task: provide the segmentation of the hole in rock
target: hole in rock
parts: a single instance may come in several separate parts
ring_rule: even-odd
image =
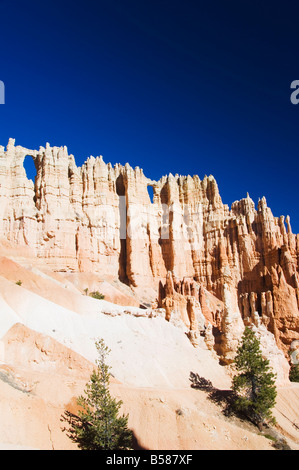
[[[33,181],[34,184],[35,180],[37,173],[34,162],[33,157],[29,155],[27,155],[24,160],[24,161],[23,165],[26,173],[27,178]]]
[[[153,203],[154,193],[153,187],[151,186],[147,186],[147,188],[149,196],[151,203]]]

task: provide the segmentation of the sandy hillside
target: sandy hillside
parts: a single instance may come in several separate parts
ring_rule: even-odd
[[[137,446],[149,449],[273,449],[271,441],[257,433],[256,429],[236,419],[225,419],[220,406],[211,401],[205,391],[191,388],[190,372],[211,381],[217,389],[224,391],[230,389],[230,377],[202,341],[199,348],[194,349],[183,331],[158,316],[150,319],[149,311],[130,305],[125,306],[86,296],[82,291],[84,285],[97,286],[93,277],[88,285],[88,279],[68,279],[58,273],[51,274],[26,264],[24,260],[14,260],[7,256],[0,259],[0,443],[0,448],[69,449],[74,446],[62,431],[61,415],[65,409],[75,410],[76,397],[82,392],[91,372],[96,355],[94,341],[102,336],[112,352],[109,357],[114,378],[111,387],[112,393],[123,400],[123,410],[129,413],[129,425],[134,431]],[[294,424],[299,423],[299,412],[296,406],[299,396],[298,384],[291,384],[279,390],[275,413],[279,424],[293,448],[299,447],[299,432]],[[124,298],[120,295],[119,304]],[[16,284],[21,279],[22,285]]]

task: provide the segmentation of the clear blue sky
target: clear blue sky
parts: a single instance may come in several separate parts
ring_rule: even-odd
[[[124,0],[72,1],[0,0],[1,32],[0,57],[0,78],[6,85],[6,104],[0,106],[0,144],[5,145],[9,137],[15,137],[17,144],[36,149],[47,142],[57,146],[66,145],[80,166],[89,155],[103,155],[105,161],[142,167],[149,178],[157,179],[168,173],[208,175],[213,174],[217,180],[223,201],[228,204],[249,194],[257,204],[258,198],[265,196],[275,216],[290,214],[293,232],[299,232],[298,197],[299,107],[290,103],[290,83],[299,78],[299,1],[214,0]]]

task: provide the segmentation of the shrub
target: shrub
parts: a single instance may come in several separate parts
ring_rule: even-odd
[[[93,291],[95,292],[91,292],[89,295],[94,298],[99,300],[103,300],[105,297],[104,295],[97,291]]]

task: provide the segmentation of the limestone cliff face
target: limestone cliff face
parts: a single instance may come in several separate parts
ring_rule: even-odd
[[[294,339],[299,339],[299,282],[298,271],[299,237],[292,233],[289,217],[274,217],[264,198],[259,201],[257,209],[249,196],[232,204],[231,209],[222,202],[215,179],[211,176],[207,177],[170,175],[162,177],[159,181],[149,180],[138,167],[106,164],[101,157],[89,157],[82,167],[77,167],[73,155],[69,155],[66,147],[42,147],[38,150],[30,150],[16,145],[11,138],[6,148],[0,146],[0,238],[31,248],[34,257],[55,270],[98,272],[104,276],[117,277],[134,287],[151,286],[157,290],[160,282],[159,306],[166,305],[171,315],[171,301],[177,303],[179,294],[182,318],[193,325],[202,324],[203,317],[217,328],[238,330],[247,323],[262,323],[275,337],[277,344],[286,352]],[[23,164],[26,154],[33,158],[37,172],[35,183],[27,179]],[[206,305],[204,293],[213,295],[216,301],[212,310]],[[165,288],[170,276],[176,279],[171,294],[167,295]],[[152,203],[149,196],[148,186],[152,186],[154,194]],[[190,279],[195,285],[187,288],[185,279]],[[190,297],[197,297],[195,303]]]

